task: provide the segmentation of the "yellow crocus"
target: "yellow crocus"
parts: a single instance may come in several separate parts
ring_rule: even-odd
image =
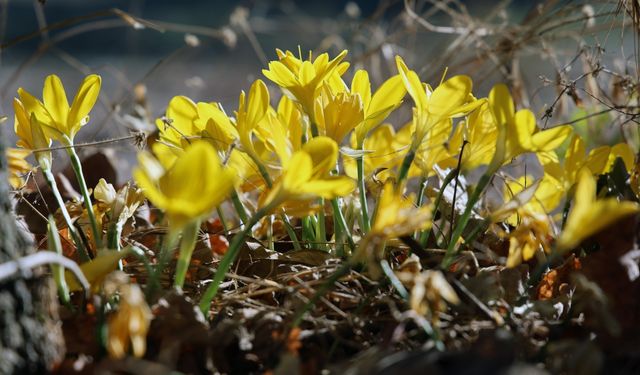
[[[397,55],[396,60],[397,67],[407,91],[413,99],[415,105],[414,112],[415,131],[412,148],[417,148],[434,129],[435,125],[454,117],[458,117],[470,112],[482,104],[484,100],[477,100],[471,95],[472,87],[472,81],[468,76],[462,75],[455,76],[445,81],[434,90],[421,82],[416,72],[408,69],[402,58]]]
[[[561,163],[555,151],[543,152],[537,153],[538,159],[543,167],[545,173],[543,177],[543,181],[548,182],[548,188],[544,197],[541,201],[548,212],[552,211],[561,201],[563,196],[569,193],[576,182],[578,177],[578,173],[583,169],[589,170],[594,176],[606,173],[610,159],[611,149],[609,146],[603,146],[593,149],[587,154],[585,144],[581,137],[576,134],[572,138],[565,153],[564,162]]]
[[[206,216],[228,196],[234,185],[236,174],[232,169],[223,167],[214,149],[208,142],[196,141],[185,149],[183,154],[178,156],[172,166],[167,169],[151,155],[145,152],[139,154],[139,165],[133,172],[134,178],[146,197],[157,207],[165,212],[172,227],[180,228],[192,221]]]
[[[38,122],[35,114],[29,115],[22,102],[18,99],[14,98],[13,104],[15,115],[14,130],[18,138],[17,146],[28,151],[39,149],[44,149],[50,147],[52,142],[50,137],[44,132],[42,124]],[[42,169],[50,169],[52,157],[50,151],[40,151],[35,153],[36,158]]]
[[[254,131],[258,125],[265,117],[269,109],[269,104],[270,98],[268,90],[266,86],[262,80],[256,80],[252,85],[249,92],[248,102],[244,91],[240,93],[238,109],[236,112],[236,127],[243,150],[253,157],[257,158],[258,154],[256,151],[252,137]]]
[[[391,174],[393,169],[398,166],[407,150],[407,146],[399,144],[395,130],[391,124],[383,124],[372,131],[364,141],[362,149],[365,154],[364,161],[364,176],[370,176],[375,173],[376,179],[384,182]],[[343,159],[346,174],[351,177],[356,178],[357,174],[355,162],[354,158],[348,157]],[[357,147],[357,138],[354,132],[351,138],[351,147]]]
[[[506,85],[497,83],[492,89],[489,95],[489,107],[494,117],[498,130],[496,149],[489,168],[491,172],[495,171],[506,162],[522,154],[529,152],[544,152],[553,150],[561,145],[568,137],[572,131],[571,127],[567,125],[555,127],[547,130],[538,131],[534,115],[528,108],[516,111],[513,100]]]
[[[458,125],[454,134],[450,142],[450,149],[460,151],[464,139],[467,143],[461,156],[460,168],[464,171],[468,171],[483,165],[488,165],[492,160],[496,146],[498,131],[494,118],[489,108],[489,104],[485,102],[480,108],[472,113],[462,122]]]
[[[391,112],[401,105],[403,99],[406,94],[406,90],[402,78],[399,74],[392,77],[383,82],[377,90],[372,94],[371,89],[371,85],[367,71],[363,70],[358,70],[353,77],[351,84],[351,94],[359,94],[362,101],[364,114],[364,121],[359,124],[355,129],[356,146],[362,145],[369,132],[373,130],[387,118]]]
[[[303,145],[301,149],[293,154],[291,158],[284,163],[282,174],[274,183],[273,187],[264,199],[263,207],[274,208],[288,201],[304,201],[314,199],[319,197],[329,199],[346,195],[352,192],[355,187],[355,183],[351,178],[344,176],[334,176],[330,175],[336,164],[338,156],[338,147],[335,141],[325,136],[320,136],[312,139]]]
[[[362,99],[360,95],[347,92],[339,92],[334,94],[328,85],[325,85],[321,95],[318,96],[315,103],[315,121],[320,131],[320,134],[327,136],[335,140],[336,142],[341,143],[348,133],[365,120],[365,114]]]
[[[198,117],[193,121],[196,128],[202,131],[203,138],[211,143],[219,152],[226,153],[234,142],[239,138],[237,129],[232,122],[224,112],[218,103],[210,103],[198,102],[197,108]]]
[[[286,95],[300,103],[304,111],[309,115],[313,113],[314,105],[314,101],[323,83],[327,80],[335,73],[342,75],[348,68],[349,64],[342,62],[347,53],[346,49],[330,61],[327,53],[320,54],[312,63],[312,57],[310,52],[308,61],[297,57],[289,51],[284,52],[278,49],[277,53],[279,60],[270,62],[267,69],[263,69],[263,73],[267,78],[281,87]]]
[[[203,129],[195,125],[198,117],[198,106],[189,98],[185,96],[175,96],[170,101],[166,110],[165,117],[156,121],[160,136],[160,141],[179,148],[185,148],[190,144],[194,137],[198,136]]]
[[[568,251],[578,246],[581,242],[624,217],[630,215],[640,212],[640,207],[636,202],[625,201],[621,202],[614,198],[596,199],[596,181],[591,171],[586,168],[582,168],[579,173],[573,203],[566,222],[564,229],[557,241],[557,247],[560,252]]]
[[[361,241],[354,256],[355,261],[367,262],[370,275],[374,278],[378,278],[382,274],[379,263],[384,257],[384,250],[389,241],[404,236],[413,234],[416,230],[425,230],[431,228],[433,205],[414,206],[415,199],[413,196],[405,197],[402,192],[395,188],[393,182],[386,182],[380,194],[371,229]]]
[[[415,200],[414,197],[404,197],[402,193],[393,187],[392,183],[386,183],[383,188],[379,199],[370,234],[383,236],[388,239],[411,234],[418,230],[425,230],[431,227],[432,206],[428,205],[417,207],[414,204]]]
[[[18,89],[19,98],[28,114],[34,113],[48,135],[64,144],[72,144],[76,134],[89,120],[89,113],[97,100],[101,86],[101,77],[93,74],[85,77],[74,97],[73,101],[70,106],[60,78],[56,75],[49,75],[45,80],[43,91],[43,102],[36,98],[22,88]]]

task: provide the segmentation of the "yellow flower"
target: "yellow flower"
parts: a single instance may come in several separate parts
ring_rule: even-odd
[[[374,235],[380,235],[388,239],[410,234],[414,233],[417,230],[425,230],[430,228],[432,223],[431,220],[432,206],[426,205],[419,207],[415,207],[413,197],[404,197],[401,192],[394,188],[393,183],[386,183],[381,193],[370,233]]]
[[[563,231],[558,239],[557,244],[558,250],[562,252],[570,250],[576,247],[584,240],[593,235],[622,218],[629,215],[639,213],[640,207],[637,203],[628,201],[620,202],[614,198],[596,199],[596,181],[591,172],[586,168],[582,168],[579,173],[573,204]]]
[[[551,250],[551,242],[554,237],[554,226],[541,201],[540,195],[545,194],[546,189],[542,189],[544,180],[533,183],[531,177],[524,176],[517,181],[509,183],[505,199],[506,203],[500,208],[491,214],[491,221],[496,222],[505,221],[516,228],[506,235],[502,229],[498,230],[502,237],[508,237],[510,246],[507,262],[507,267],[515,267],[523,261],[529,261],[540,249],[548,254]],[[513,198],[508,199],[509,195]]]
[[[28,150],[9,148],[5,150],[8,163],[9,184],[15,189],[22,187],[25,183],[24,179],[21,176],[29,172],[34,168],[24,159],[29,156],[31,152]]]
[[[154,205],[165,212],[172,227],[180,228],[191,221],[207,215],[227,197],[233,187],[236,176],[235,171],[221,166],[218,156],[212,146],[208,142],[198,141],[187,147],[182,155],[178,157],[170,168],[166,169],[152,156],[145,152],[139,154],[139,166],[133,172],[134,178],[138,185],[142,188],[145,195]]]
[[[236,112],[236,126],[243,149],[243,150],[253,157],[258,157],[252,138],[252,134],[258,125],[265,117],[269,108],[269,104],[270,98],[268,90],[266,86],[262,80],[256,80],[252,85],[249,92],[248,103],[244,91],[240,93],[238,109]]]
[[[144,356],[146,349],[146,341],[152,315],[151,311],[145,300],[144,295],[140,288],[137,284],[127,284],[119,287],[119,303],[118,310],[109,319],[108,326],[107,349],[110,355],[115,358],[121,358],[125,356],[131,345],[134,356],[139,357]]]
[[[356,147],[361,146],[369,133],[371,131],[388,117],[390,113],[400,105],[406,93],[406,90],[401,75],[396,75],[388,79],[372,94],[368,73],[364,70],[358,70],[353,77],[351,84],[351,94],[359,94],[362,101],[364,113],[364,121],[359,124],[355,129]]]
[[[28,114],[34,113],[39,122],[44,126],[44,130],[50,137],[58,140],[64,144],[71,144],[76,134],[89,120],[89,113],[97,100],[101,85],[101,78],[97,75],[90,75],[85,78],[78,89],[71,105],[69,105],[65,91],[61,81],[57,75],[49,75],[45,80],[43,92],[43,101],[38,100],[22,88],[18,89],[19,98]]]
[[[196,120],[198,117],[198,106],[192,100],[185,96],[175,96],[169,102],[164,119],[160,119],[156,120],[156,126],[158,127],[161,141],[177,148],[185,148],[192,142],[193,138],[198,136],[204,128],[196,126]]]
[[[332,139],[324,136],[318,136],[303,145],[301,150],[295,152],[290,159],[284,163],[282,174],[275,182],[273,187],[264,200],[262,207],[268,207],[272,209],[287,201],[310,200],[319,197],[329,199],[349,194],[355,187],[355,183],[352,179],[345,176],[331,176],[330,172],[335,168],[338,156],[338,146]]]
[[[427,205],[416,208],[414,204],[415,200],[412,196],[404,197],[401,191],[395,188],[393,182],[386,182],[382,188],[371,229],[359,244],[354,259],[361,262],[367,262],[370,275],[376,279],[381,276],[380,260],[384,259],[384,250],[389,240],[412,234],[418,230],[430,229],[432,222],[432,205]]]
[[[364,174],[368,177],[375,173],[378,180],[383,182],[392,175],[394,168],[398,166],[404,156],[408,147],[400,144],[397,139],[395,130],[391,124],[383,124],[372,131],[364,141],[361,149],[365,152],[364,163]],[[345,173],[352,178],[357,178],[355,159],[347,156],[344,160]],[[351,147],[357,147],[357,138],[354,132],[351,138]]]
[[[579,135],[574,135],[565,153],[564,161],[562,165],[555,151],[541,152],[537,154],[539,160],[544,170],[545,174],[542,180],[548,182],[548,193],[542,201],[545,208],[548,212],[552,211],[560,202],[563,196],[569,193],[577,180],[579,172],[583,169],[589,170],[594,176],[606,173],[615,159],[612,159],[612,148],[608,146],[603,146],[593,149],[587,154],[584,142]],[[617,150],[616,152],[625,152]]]
[[[449,128],[449,118],[458,117],[472,111],[483,103],[483,100],[477,100],[471,95],[472,81],[468,76],[461,75],[455,76],[445,81],[434,90],[427,85],[423,85],[416,73],[408,68],[400,56],[396,56],[396,61],[398,70],[408,92],[414,101],[414,121],[415,131],[412,145],[412,149],[417,149],[431,132],[441,133],[441,128]],[[440,126],[435,126],[443,122]]]
[[[238,137],[238,131],[232,122],[224,112],[218,103],[210,103],[198,102],[197,107],[198,117],[195,119],[194,124],[196,128],[202,130],[203,139],[209,141],[220,153],[226,153]]]
[[[488,104],[486,102],[473,112],[462,122],[457,126],[454,134],[449,142],[449,147],[451,151],[455,150],[459,152],[464,139],[467,143],[461,157],[461,170],[468,171],[483,165],[488,165],[492,160],[496,146],[498,133],[498,129]]]
[[[526,201],[520,201],[518,206],[530,212],[539,214],[548,215],[558,206],[565,194],[565,191],[561,183],[556,179],[548,174],[544,174],[537,182],[537,186],[533,187],[536,183],[531,176],[523,176],[515,181],[509,181],[505,190],[505,202],[511,198],[515,198],[518,194],[522,193],[525,187],[531,188],[535,188],[533,195]],[[517,226],[519,222],[519,217],[515,214],[511,216],[503,218],[509,225]]]
[[[29,115],[21,101],[14,97],[13,105],[15,113],[14,130],[18,137],[17,146],[29,151],[37,149],[43,149],[51,146],[51,139],[45,133],[41,124],[33,113]],[[52,158],[50,151],[39,151],[34,154],[38,162],[43,169],[50,169]]]
[[[327,80],[335,73],[341,75],[348,69],[349,63],[341,63],[347,53],[346,49],[332,60],[329,60],[328,54],[324,53],[319,56],[312,62],[312,57],[310,52],[308,60],[303,60],[294,56],[289,50],[285,52],[277,50],[279,60],[270,62],[267,69],[263,69],[263,75],[281,87],[286,95],[300,103],[304,111],[308,114],[312,114],[314,107],[314,101],[323,82]]]
[[[349,132],[364,121],[365,116],[362,99],[360,95],[347,92],[339,92],[334,94],[329,86],[325,85],[321,95],[318,96],[315,103],[315,121],[318,126],[321,135],[327,136],[340,143]]]
[[[489,106],[493,115],[498,128],[498,135],[496,145],[496,150],[489,168],[490,171],[495,171],[506,162],[524,153],[550,151],[560,146],[572,131],[570,126],[566,125],[542,131],[537,131],[536,123],[534,114],[529,109],[523,109],[516,112],[513,100],[506,85],[498,84],[493,87],[489,95]]]

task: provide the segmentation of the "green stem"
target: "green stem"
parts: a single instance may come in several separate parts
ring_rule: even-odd
[[[273,237],[273,215],[268,215],[267,218],[267,225],[268,223],[267,230],[267,248],[270,250],[274,251],[275,249]]]
[[[344,235],[345,235],[350,247],[355,250],[355,243],[347,226],[346,220],[341,210],[339,205],[338,198],[335,198],[331,200],[333,211],[334,219],[336,223],[337,221],[338,226]]]
[[[310,216],[306,216],[302,218],[302,236],[303,242],[309,244],[315,241],[315,235],[314,226],[312,223],[312,219]]]
[[[242,203],[236,190],[234,189],[231,196],[233,205],[243,225],[246,225],[249,220],[247,211]]]
[[[53,277],[57,286],[58,292],[61,299],[65,305],[68,305],[70,301],[69,289],[64,276],[64,269],[62,266],[51,264]],[[62,247],[58,231],[53,217],[49,215],[48,236],[48,248],[55,251],[57,254],[62,255]]]
[[[404,300],[409,300],[409,294],[405,287],[393,271],[390,264],[385,258],[380,261],[380,265],[384,273],[387,277],[393,286],[400,295]]]
[[[294,229],[288,217],[284,212],[282,215],[281,213],[281,218],[284,222],[285,228],[293,244],[295,250],[302,250],[302,248],[296,234]]]
[[[162,247],[158,256],[154,272],[150,276],[150,280],[147,289],[147,299],[150,300],[158,289],[160,289],[160,281],[162,273],[168,262],[179,236],[180,232],[179,230],[174,230],[170,229],[163,240]]]
[[[191,260],[192,255],[197,241],[198,232],[200,227],[200,220],[195,220],[186,226],[182,232],[182,239],[181,241],[174,282],[174,287],[182,289]]]
[[[491,180],[493,175],[492,173],[485,173],[481,178],[468,201],[467,205],[463,214],[455,227],[455,229],[452,233],[450,242],[440,267],[447,269],[453,261],[454,256],[457,254],[457,243],[470,219],[473,208],[481,196],[484,190]]]
[[[356,159],[357,165],[357,174],[359,194],[362,217],[363,228],[362,229],[364,235],[370,231],[371,227],[368,205],[366,193],[365,169],[364,160],[364,155],[362,155]]]
[[[418,193],[416,198],[416,202],[415,204],[418,208],[422,206],[424,198],[424,193],[426,189],[427,178],[426,180],[425,176],[421,177],[418,189]],[[419,240],[421,236],[421,235],[420,231],[416,231],[414,234],[414,239]]]
[[[124,223],[118,220],[110,225],[107,231],[107,248],[116,250],[117,251],[121,251],[121,246],[120,241],[123,227]],[[123,269],[123,263],[121,258],[118,262],[118,268],[121,272]]]
[[[223,211],[219,205],[216,209],[217,214],[223,228],[223,230],[225,237],[227,237],[229,233],[229,228],[226,222],[226,220]]]
[[[407,177],[410,168],[416,156],[415,151],[412,146],[409,150],[407,154],[404,158],[400,168],[396,185],[398,187],[402,186],[402,184]]]
[[[71,161],[71,164],[76,176],[81,192],[90,222],[96,248],[97,250],[102,248],[102,238],[101,232],[98,228],[97,220],[93,211],[92,202],[90,198],[89,193],[84,176],[80,160],[74,148],[75,147],[70,147],[66,149]],[[68,145],[73,146],[71,140]]]
[[[43,173],[46,181],[54,195],[70,234],[76,246],[80,258],[83,263],[91,260],[90,256],[81,239],[72,221],[59,191],[53,175],[50,169],[43,169]]]
[[[316,241],[319,247],[326,250],[326,246],[327,238],[326,234],[325,211],[324,213],[325,205],[325,200],[322,198],[319,199],[320,208],[316,224]]]
[[[201,299],[199,306],[202,312],[207,316],[210,310],[212,300],[215,298],[221,283],[224,279],[228,271],[238,255],[246,237],[251,233],[253,227],[266,213],[270,211],[270,207],[266,207],[257,211],[256,213],[247,224],[243,231],[233,236],[233,238],[225,255],[219,264],[213,279],[206,290]]]

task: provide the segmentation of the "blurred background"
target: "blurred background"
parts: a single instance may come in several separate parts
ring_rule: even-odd
[[[86,74],[97,73],[103,77],[103,87],[99,102],[91,113],[92,121],[78,134],[78,143],[128,136],[130,130],[153,131],[153,119],[162,115],[169,100],[176,95],[187,95],[195,101],[218,101],[231,113],[236,107],[239,90],[246,90],[271,60],[276,59],[275,49],[338,53],[343,49],[349,49],[348,59],[352,64],[347,80],[357,68],[369,68],[374,84],[396,74],[394,56],[399,53],[424,81],[437,84],[443,75],[468,74],[474,79],[476,96],[486,96],[493,83],[504,82],[509,84],[519,105],[531,107],[537,115],[541,127],[551,126],[580,117],[587,101],[606,93],[612,106],[625,82],[632,82],[637,75],[633,22],[617,1],[526,0],[520,1],[393,0],[325,1],[262,0],[258,1],[82,0],[0,0],[0,114],[10,116],[1,134],[13,143],[11,102],[19,86],[39,97],[45,76],[54,73],[60,76],[70,97]],[[100,147],[115,150],[125,172],[137,150],[129,140]],[[625,134],[622,125],[599,135],[617,139]],[[410,117],[407,110],[406,117],[393,119],[400,125]],[[595,71],[603,72],[596,77],[586,74]],[[272,97],[281,94],[273,87]],[[590,117],[583,121],[592,122],[598,119]],[[119,179],[129,178],[126,171]]]

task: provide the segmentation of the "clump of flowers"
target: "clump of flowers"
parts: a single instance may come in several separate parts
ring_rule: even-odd
[[[199,308],[206,315],[248,238],[255,236],[273,250],[276,230],[286,233],[283,243],[290,243],[291,250],[318,250],[344,262],[333,282],[351,267],[361,266],[375,279],[386,276],[411,310],[436,324],[439,314],[459,300],[445,273],[491,224],[500,224],[500,234],[509,241],[509,253],[503,265],[509,267],[549,256],[562,256],[607,225],[640,211],[638,203],[601,196],[595,178],[611,172],[616,158],[622,158],[627,173],[634,173],[634,152],[625,143],[587,151],[583,141],[568,124],[539,130],[534,113],[525,108],[517,109],[507,85],[496,84],[484,98],[475,91],[470,76],[445,77],[437,84],[426,83],[398,55],[394,73],[375,89],[366,70],[357,70],[348,84],[347,50],[332,58],[328,53],[308,57],[281,50],[263,73],[267,80],[255,79],[247,93],[241,91],[236,110],[228,113],[216,101],[196,102],[185,96],[172,97],[163,116],[156,121],[158,136],[152,147],[139,153],[132,183],[118,189],[102,179],[93,191],[93,205],[74,146],[75,135],[89,123],[89,114],[98,98],[102,79],[95,74],[85,77],[70,105],[60,79],[55,74],[46,78],[41,101],[21,88],[14,103],[17,150],[11,150],[12,182],[16,189],[24,184],[20,174],[34,170],[24,159],[32,153],[56,198],[71,237],[91,281],[124,264],[119,258],[133,254],[143,259],[147,274],[145,294],[135,283],[119,286],[118,308],[109,321],[108,351],[119,358],[132,347],[134,355],[143,356],[150,315],[144,296],[152,300],[161,287],[178,246],[177,263],[170,277],[175,288],[183,289],[198,237],[206,231],[206,221],[215,215],[230,240],[209,282],[203,284]],[[68,153],[81,188],[89,224],[74,219],[67,210],[52,174],[53,157],[50,151],[53,141],[60,142]],[[153,211],[153,223],[164,235],[160,245],[144,253],[132,245],[122,250],[122,229],[135,215],[145,197]],[[541,176],[507,176],[502,168],[526,153],[540,161]],[[481,204],[485,191],[499,176],[506,180],[503,206],[494,211]],[[424,269],[415,255],[424,252],[428,245],[439,247],[439,269]],[[412,109],[398,124],[386,122],[400,108],[408,93]],[[410,267],[393,258],[393,249],[418,263]],[[462,183],[471,175],[481,175],[475,184]],[[568,141],[568,149],[561,158],[556,150]],[[281,98],[275,103],[274,91],[281,90]]]

